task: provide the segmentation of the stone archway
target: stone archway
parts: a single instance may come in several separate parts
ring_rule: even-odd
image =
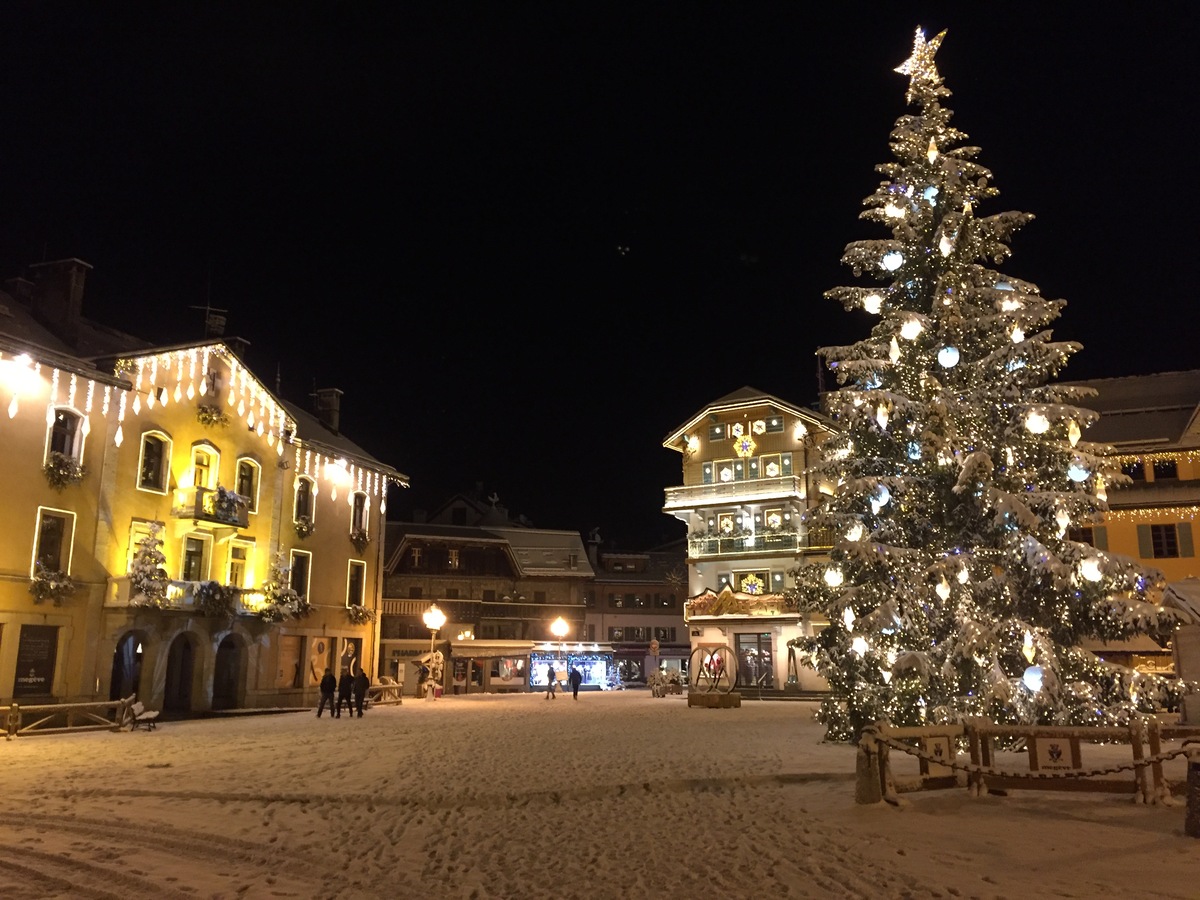
[[[109,699],[113,701],[124,699],[135,693],[144,700],[141,684],[143,660],[143,636],[135,632],[127,632],[118,641],[114,651],[111,674]]]
[[[217,648],[213,675],[212,696],[212,706],[214,710],[240,708],[243,691],[242,679],[244,668],[244,656],[242,642],[232,634],[224,636]]]
[[[163,710],[167,712],[190,713],[193,708],[193,686],[196,662],[196,651],[193,639],[188,634],[180,634],[172,641],[168,654],[163,702]]]

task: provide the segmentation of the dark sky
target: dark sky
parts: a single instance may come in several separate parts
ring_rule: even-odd
[[[629,551],[681,535],[681,526],[661,513],[664,487],[680,483],[680,459],[660,442],[706,403],[747,384],[804,406],[817,399],[815,348],[862,338],[870,324],[822,295],[830,287],[858,282],[838,261],[847,242],[887,235],[856,217],[890,155],[887,134],[905,108],[906,77],[892,72],[910,53],[914,28],[949,31],[936,61],[953,95],[947,102],[1002,193],[980,215],[1014,208],[1035,214],[1002,269],[1069,303],[1054,335],[1085,345],[1062,377],[1091,378],[1196,367],[1196,216],[1197,10],[1185,3],[837,3],[837,12],[813,14],[808,3],[607,2],[83,3],[7,1],[0,9],[3,121],[0,143],[0,274],[8,278],[38,260],[76,256],[91,263],[84,314],[160,342],[200,339],[205,302],[228,311],[228,333],[249,339],[251,368],[297,403],[318,386],[343,389],[342,431],[413,480],[388,511],[400,518],[478,484],[539,527],[590,530]]]

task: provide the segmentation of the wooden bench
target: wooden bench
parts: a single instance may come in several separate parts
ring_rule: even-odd
[[[147,731],[156,730],[156,721],[160,714],[159,710],[148,710],[141,701],[136,701],[128,707],[127,719],[131,731],[144,727]]]

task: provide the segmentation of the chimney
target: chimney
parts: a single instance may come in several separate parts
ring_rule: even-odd
[[[35,318],[65,342],[74,347],[78,344],[82,303],[86,274],[93,266],[77,258],[35,264],[29,267],[35,284],[32,311]]]
[[[339,434],[340,399],[344,392],[336,388],[328,388],[324,389],[317,389],[313,395],[316,401],[316,411],[319,419],[327,428],[335,434]]]

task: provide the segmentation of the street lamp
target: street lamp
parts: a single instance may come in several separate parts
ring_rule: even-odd
[[[428,610],[422,616],[424,623],[431,631],[431,636],[430,653],[434,653],[434,646],[437,634],[441,627],[443,627],[447,619],[446,615],[440,610],[436,604],[432,604]]]
[[[431,631],[430,655],[430,663],[429,668],[431,677],[434,671],[433,658],[436,637],[439,630],[446,623],[447,617],[434,603],[422,616],[424,623]],[[436,687],[432,682],[432,678],[426,682],[427,699],[436,697]]]
[[[562,645],[563,639],[570,630],[569,624],[560,616],[554,620],[550,627],[552,634],[557,637],[560,645],[560,653],[563,657],[563,666],[566,667],[566,661],[565,652]]]

